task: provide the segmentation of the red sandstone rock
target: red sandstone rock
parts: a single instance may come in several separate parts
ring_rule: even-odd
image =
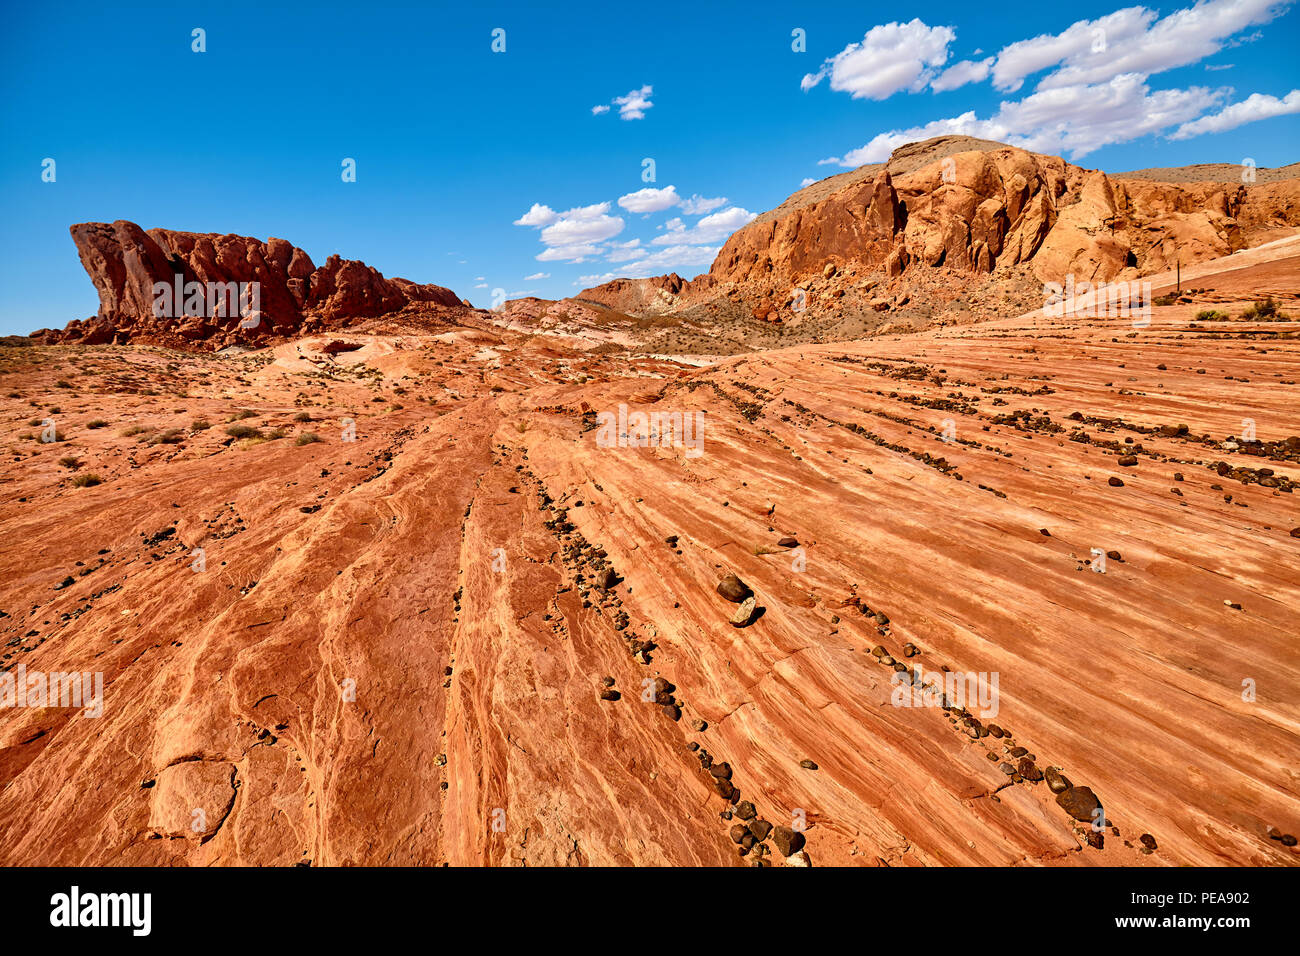
[[[55,706],[0,711],[0,865],[737,865],[724,811],[734,783],[761,818],[791,832],[767,838],[775,858],[797,832],[817,865],[1292,865],[1300,803],[1287,772],[1297,750],[1295,499],[1272,484],[1232,482],[1232,505],[1214,490],[1218,461],[1300,479],[1295,413],[1300,357],[1291,323],[1241,320],[1242,308],[1265,288],[1295,314],[1300,239],[1184,269],[1184,281],[1215,288],[1233,317],[1231,337],[1185,334],[1202,302],[1161,306],[1139,338],[1128,319],[1025,316],[862,341],[746,353],[699,370],[633,352],[586,352],[473,311],[427,335],[350,333],[276,343],[265,365],[141,349],[7,348],[0,414],[15,424],[54,404],[66,441],[49,448],[14,427],[0,471],[0,667],[103,673],[105,701],[99,718]],[[936,707],[895,707],[892,659],[920,646],[925,670],[1000,674],[998,733],[980,738],[951,725]],[[707,413],[703,450],[601,446],[582,416],[620,405]],[[1003,746],[1092,790],[1124,837],[1087,847],[1048,783],[1007,782]],[[240,446],[219,426],[190,432],[177,444],[142,442],[128,431],[224,421],[246,408],[271,440]],[[732,628],[715,582],[727,570],[745,579],[767,611],[746,628]],[[625,578],[612,593],[583,598],[576,533]],[[1120,495],[1106,487],[1112,448],[1130,436],[1143,462]],[[1247,407],[1273,458],[1220,448]],[[639,700],[645,680],[675,684],[682,723]],[[806,564],[759,546],[794,530],[809,549]],[[370,374],[303,380],[329,354]],[[1101,575],[1079,566],[1092,547],[1124,554]],[[1268,695],[1245,704],[1242,679],[1266,674]],[[591,691],[605,674],[624,692],[616,706]],[[103,482],[75,488],[65,454]],[[706,748],[724,778],[711,777],[687,743]],[[654,644],[652,663],[629,653],[628,636]],[[1158,856],[1123,845],[1149,832]],[[596,605],[617,596],[626,627]],[[958,441],[940,445],[942,418],[953,418]],[[934,465],[941,453],[963,478]]]
[[[143,230],[133,223],[120,220],[114,223],[82,223],[70,228],[82,262],[101,297],[99,311],[94,319],[71,323],[63,332],[46,332],[42,337],[48,342],[78,341],[84,344],[176,338],[195,344],[216,337],[221,345],[233,338],[260,340],[273,335],[294,334],[313,322],[318,327],[344,325],[355,319],[385,315],[418,304],[463,308],[462,303],[450,289],[387,278],[362,262],[332,256],[318,268],[304,251],[281,239],[260,240],[235,235],[200,234],[161,229]],[[181,304],[169,304],[164,315],[155,315],[155,283],[174,284],[179,274],[183,283],[258,283],[260,314],[257,322],[228,308],[225,316],[205,307],[201,315],[183,315]]]
[[[1039,282],[1105,282],[1138,277],[1230,254],[1300,225],[1300,179],[1282,179],[1248,187],[1238,182],[1165,182],[1146,179],[1126,180],[1014,147],[962,137],[946,136],[898,148],[888,163],[868,166],[811,185],[732,235],[723,245],[707,274],[685,284],[676,276],[634,280],[620,279],[579,294],[635,315],[663,314],[706,303],[732,302],[759,321],[792,317],[773,312],[770,301],[788,301],[790,290],[820,283],[827,298],[843,298],[853,272],[859,275],[878,271],[907,285],[915,268],[943,269],[975,277],[1027,265]],[[850,305],[862,312],[873,307],[869,299]]]

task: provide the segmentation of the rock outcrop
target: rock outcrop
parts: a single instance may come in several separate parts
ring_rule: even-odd
[[[767,321],[799,321],[801,312],[884,312],[928,289],[924,270],[945,270],[967,288],[1013,276],[1026,287],[1073,278],[1076,283],[1126,280],[1222,256],[1292,232],[1300,223],[1300,178],[1274,179],[1250,185],[1232,181],[1181,182],[1113,177],[1048,156],[993,142],[948,136],[899,148],[887,163],[863,167],[810,185],[735,233],[723,244],[708,273],[684,284],[675,276],[609,282],[578,297],[611,303],[628,313],[646,315],[729,301],[744,315]]]
[[[132,222],[122,220],[112,223],[81,223],[69,228],[83,265],[100,295],[99,311],[93,319],[72,322],[63,332],[37,332],[48,342],[79,341],[85,344],[176,339],[214,346],[320,330],[358,319],[384,315],[418,304],[460,308],[461,300],[450,289],[386,277],[363,262],[331,256],[318,268],[305,251],[282,239],[261,240],[229,234],[201,234],[162,229],[144,230]],[[232,283],[231,300],[224,301],[221,287]]]
[[[583,291],[578,301],[595,303],[617,311],[634,314],[659,314],[670,311],[678,305],[678,297],[688,283],[674,272],[664,276],[639,279],[620,278]]]
[[[1079,281],[1107,281],[1166,269],[1176,253],[1186,263],[1225,255],[1249,245],[1238,216],[1248,227],[1300,225],[1300,181],[1292,180],[1255,187],[1221,183],[1183,184],[1113,180],[1101,171],[1082,169],[1061,159],[1008,147],[957,152],[895,177],[886,163],[871,179],[854,182],[819,201],[795,207],[782,217],[757,221],[736,232],[724,245],[709,272],[710,286],[758,281],[787,284],[822,272],[827,264],[857,263],[896,274],[911,264],[985,273],[1030,261],[1042,281],[1060,281],[1069,273]]]

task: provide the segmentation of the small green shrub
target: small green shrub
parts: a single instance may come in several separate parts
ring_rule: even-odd
[[[1255,303],[1243,312],[1242,318],[1247,320],[1258,319],[1284,319],[1288,317],[1279,311],[1276,303],[1271,296]]]

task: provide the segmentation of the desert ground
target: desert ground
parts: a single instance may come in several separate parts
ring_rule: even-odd
[[[0,349],[0,528],[0,663],[6,670],[103,672],[103,716],[72,708],[13,708],[0,715],[0,864],[348,865],[1294,865],[1300,820],[1300,560],[1300,425],[1300,238],[1182,268],[1182,289],[1137,326],[1130,316],[977,316],[920,331],[675,362],[581,332],[547,334],[471,317],[409,332],[353,330],[301,337],[246,353],[181,351],[152,345],[43,345]],[[598,442],[600,413],[631,409],[705,415],[699,455],[679,446],[625,447]],[[897,706],[898,677],[923,672],[997,675],[998,707]],[[750,615],[718,593],[729,573],[754,592]],[[1242,315],[1268,294],[1287,318]],[[1104,807],[1104,826],[1092,826],[1083,787]],[[1157,294],[1174,291],[1168,274],[1152,278]]]

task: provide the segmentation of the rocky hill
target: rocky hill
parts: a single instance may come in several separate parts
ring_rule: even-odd
[[[1170,170],[1162,181],[1149,169],[1126,179],[1006,145],[963,137],[942,137],[898,148],[888,163],[866,166],[810,185],[729,237],[707,273],[685,284],[676,276],[612,282],[579,295],[634,313],[676,313],[703,320],[758,320],[798,327],[815,318],[824,329],[826,317],[874,317],[876,325],[899,319],[880,313],[919,312],[921,321],[946,308],[945,289],[978,295],[981,288],[1009,301],[1014,312],[1029,306],[1045,282],[1105,282],[1129,279],[1229,254],[1291,232],[1300,224],[1300,184],[1295,168],[1256,171],[1255,183],[1234,182],[1217,166],[1203,182],[1165,181],[1186,178]],[[843,325],[831,325],[829,337],[853,337]]]
[[[33,335],[50,343],[76,341],[86,344],[143,341],[217,348],[237,342],[258,344],[275,338],[347,326],[352,320],[390,314],[413,305],[461,309],[465,306],[453,291],[436,285],[423,285],[399,278],[389,279],[363,262],[331,256],[318,268],[307,253],[282,239],[261,240],[229,234],[199,234],[158,228],[147,230],[123,219],[112,223],[81,223],[69,228],[82,262],[100,296],[98,315],[84,321],[74,321],[61,331],[40,330]],[[207,294],[208,283],[258,283],[256,309],[248,309],[248,301],[216,309]],[[160,303],[154,288],[157,283],[182,290]]]

